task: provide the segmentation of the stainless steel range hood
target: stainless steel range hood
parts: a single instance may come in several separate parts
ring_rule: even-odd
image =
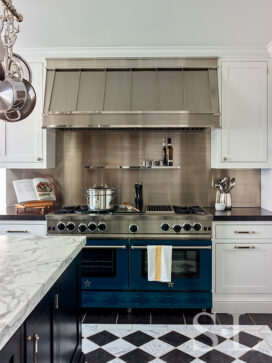
[[[220,120],[218,92],[217,59],[213,58],[167,58],[119,59],[115,58],[93,59],[48,59],[43,121],[43,127],[48,128],[193,128],[220,127]]]

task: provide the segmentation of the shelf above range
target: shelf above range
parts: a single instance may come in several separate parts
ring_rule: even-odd
[[[149,169],[164,170],[162,169],[169,170],[174,170],[181,169],[181,167],[179,166],[149,166],[149,167],[137,165],[132,166],[126,165],[86,165],[85,168],[88,169],[120,169],[125,170],[123,169],[130,170],[144,170]]]

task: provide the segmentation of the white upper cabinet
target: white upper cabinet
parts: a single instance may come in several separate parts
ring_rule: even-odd
[[[45,66],[44,62],[38,61],[40,62],[30,62],[33,75],[33,86],[36,92],[37,99],[34,111],[25,119],[19,122],[7,122],[0,120],[0,168],[50,168],[55,166],[55,132],[50,130],[42,130],[43,95],[44,91],[44,84]]]
[[[268,61],[221,61],[220,79],[222,124],[222,129],[212,130],[212,157],[211,164],[212,168],[267,168],[271,167],[271,158],[269,150],[269,126],[268,103]]]

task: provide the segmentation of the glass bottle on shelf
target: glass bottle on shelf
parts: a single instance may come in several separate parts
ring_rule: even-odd
[[[163,139],[162,155],[162,164],[163,166],[167,166],[167,154],[166,143],[166,139]]]
[[[166,147],[167,161],[167,166],[173,166],[173,147],[171,142],[171,138],[168,138],[167,149]]]

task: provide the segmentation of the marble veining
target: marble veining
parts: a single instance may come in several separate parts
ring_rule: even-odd
[[[80,236],[55,236],[51,237],[29,236],[0,236],[0,351],[46,294],[61,275],[78,254],[86,243],[86,237]]]

